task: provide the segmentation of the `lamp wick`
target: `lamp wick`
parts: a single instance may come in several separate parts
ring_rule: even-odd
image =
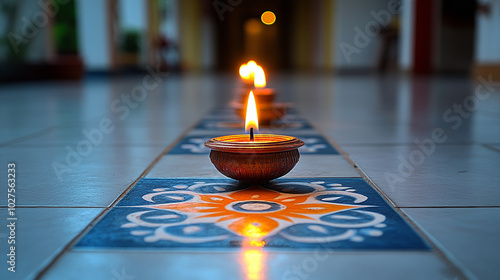
[[[250,141],[254,141],[254,133],[253,128],[250,128]]]

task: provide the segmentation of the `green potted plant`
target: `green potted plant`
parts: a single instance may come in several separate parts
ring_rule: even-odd
[[[120,47],[121,55],[121,64],[125,66],[137,66],[139,62],[140,48],[140,32],[136,30],[130,29],[124,31],[122,38]]]
[[[80,79],[83,75],[84,69],[82,60],[78,53],[78,39],[76,25],[76,20],[75,1],[71,0],[65,4],[59,6],[59,12],[54,16],[53,35],[54,42],[56,49],[56,53],[55,60],[51,63],[54,77],[58,79]]]

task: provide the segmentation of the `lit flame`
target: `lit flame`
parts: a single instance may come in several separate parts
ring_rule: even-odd
[[[250,60],[247,64],[247,65],[252,73],[254,70],[256,66],[257,68],[257,63],[253,60]]]
[[[257,66],[255,69],[254,76],[254,86],[257,88],[262,88],[266,86],[266,79],[264,71],[262,67],[261,66]]]
[[[244,79],[250,79],[253,73],[249,70],[251,70],[249,66],[246,64],[242,64],[239,69],[239,72],[240,76]]]
[[[256,104],[253,92],[251,90],[248,98],[246,115],[245,124],[245,132],[249,132],[250,128],[254,128],[254,132],[257,132],[258,128],[258,120]]]
[[[255,75],[255,74],[257,67],[259,67],[257,63],[255,61],[251,60],[247,63],[247,67],[250,77],[248,78],[253,79],[254,79]]]
[[[261,68],[255,61],[251,60],[246,64],[242,64],[239,69],[239,73],[242,79],[247,80],[254,80],[254,78],[256,71],[259,71],[258,68]]]

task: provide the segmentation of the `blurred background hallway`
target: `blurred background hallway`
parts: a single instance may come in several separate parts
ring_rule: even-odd
[[[311,0],[51,0],[29,1],[0,0],[0,156],[5,170],[10,163],[17,165],[15,214],[17,218],[15,231],[3,225],[0,231],[0,250],[4,259],[0,279],[316,279],[498,279],[500,264],[497,256],[500,249],[500,33],[500,0]],[[323,139],[330,152],[323,154],[301,150],[301,162],[284,179],[362,179],[369,183],[383,204],[401,220],[399,225],[388,214],[386,224],[361,232],[375,240],[366,247],[359,237],[315,248],[305,241],[248,252],[236,243],[225,247],[217,243],[192,247],[194,242],[184,240],[188,247],[132,247],[147,231],[134,225],[106,223],[104,235],[118,242],[112,246],[78,248],[77,244],[116,213],[116,223],[126,216],[120,201],[144,179],[211,181],[225,178],[212,166],[206,151],[195,154],[172,152],[191,138],[243,132],[234,104],[240,102],[244,84],[238,73],[240,66],[253,59],[264,69],[268,87],[277,90],[276,103],[291,106],[283,118],[262,128],[264,132]],[[404,227],[421,238],[428,248],[406,249],[404,233],[388,239],[390,228]],[[0,188],[0,204],[7,226],[12,204],[8,201],[9,187]],[[300,238],[333,234],[320,227],[328,220],[322,216],[321,223],[312,225]],[[197,234],[197,223],[168,234]],[[9,271],[11,256],[12,231],[15,237],[15,272]],[[369,218],[337,216],[347,224]],[[149,219],[150,224],[172,218],[170,213]],[[111,230],[115,228],[132,231],[125,237]],[[384,247],[390,240],[404,247]],[[299,130],[290,124],[304,125]]]

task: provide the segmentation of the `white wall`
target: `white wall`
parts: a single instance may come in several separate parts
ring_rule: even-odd
[[[165,34],[168,39],[178,44],[179,42],[179,18],[178,20],[179,12],[179,5],[178,0],[165,0],[165,3],[168,8],[168,12],[165,19],[162,23],[160,27],[160,31]]]
[[[489,15],[479,13],[477,14],[476,25],[475,64],[500,63],[500,0],[481,0],[480,3],[490,3],[491,7],[491,10]]]
[[[120,34],[117,36],[122,36],[125,32],[131,30],[140,32],[139,47],[140,45],[140,63],[146,64],[148,60],[148,35],[147,37],[148,22],[146,17],[148,12],[147,9],[147,5],[146,1],[130,0],[120,0],[118,3],[118,10],[119,14],[118,17],[120,28]]]
[[[111,68],[111,61],[109,45],[109,34],[107,12],[107,1],[97,0],[76,0],[77,18],[77,22],[79,46],[80,53],[83,59],[86,69],[92,71],[98,71],[102,70],[106,71]]]
[[[202,69],[213,69],[215,65],[215,43],[214,39],[216,34],[215,33],[215,28],[212,19],[204,17],[202,21],[202,40],[201,38],[202,44],[201,50],[202,62]]]
[[[405,71],[410,70],[413,66],[413,46],[414,24],[414,0],[402,0],[402,9],[400,17],[399,46],[399,65],[400,69]]]
[[[326,1],[319,2],[314,0],[313,5],[313,11],[317,16],[313,19],[316,21],[314,25],[317,26],[317,30],[314,31],[315,36],[314,40],[317,41],[313,45],[313,62],[314,68],[319,69],[326,69],[328,63],[325,59],[325,54],[326,54],[325,50],[327,41],[324,35],[325,33],[325,28],[327,17],[326,13],[332,11],[327,11],[325,8]]]
[[[336,52],[338,48],[338,45],[336,41],[336,36],[337,28],[336,30],[337,18],[337,14],[338,8],[337,1],[333,0],[333,4],[331,6],[330,11],[327,11],[327,13],[331,13],[330,20],[331,21],[327,24],[330,24],[330,29],[332,32],[330,42],[331,47],[330,60],[327,65],[329,65],[329,67],[336,67]]]
[[[335,32],[335,64],[338,69],[355,68],[372,68],[376,67],[380,44],[378,35],[371,32],[366,33],[367,26],[374,26],[373,30],[380,28],[382,24],[376,20],[372,13],[377,13],[382,10],[388,11],[388,3],[392,0],[337,0],[335,11],[336,15]],[[364,37],[366,40],[359,39]]]
[[[132,0],[120,0],[118,5],[119,7],[119,16],[120,26],[124,29],[132,29],[140,31],[145,31],[147,26],[146,15],[146,4],[144,1]]]

